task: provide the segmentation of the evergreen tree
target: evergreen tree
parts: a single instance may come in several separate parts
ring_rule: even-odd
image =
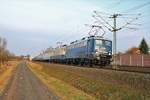
[[[139,46],[139,51],[140,49],[141,54],[148,54],[149,53],[149,49],[148,45],[145,40],[144,38],[143,38]]]

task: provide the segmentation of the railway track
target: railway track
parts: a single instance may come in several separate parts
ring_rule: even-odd
[[[93,66],[93,68],[97,68],[101,69],[112,70],[120,71],[133,72],[141,73],[150,74],[150,67],[142,67],[128,66],[118,66],[117,69],[113,69],[113,67],[111,66],[99,67],[101,66]],[[80,67],[82,67],[81,65]]]
[[[122,71],[135,72],[142,73],[146,73],[150,74],[150,67],[142,67],[128,66],[119,66],[119,69],[117,70]]]
[[[150,74],[150,67],[143,67],[129,66],[117,66],[117,69],[113,69],[113,67],[111,66],[102,66],[104,67],[97,66],[93,66],[93,68],[97,68],[111,70],[121,71],[134,72],[141,73]],[[80,67],[82,67],[81,65]]]
[[[87,65],[82,65],[84,66],[79,65],[67,64],[63,64],[61,65],[65,65],[79,67],[93,68],[103,69],[110,70],[122,71],[131,72],[141,73],[150,74],[150,67],[146,67],[138,66],[139,67],[135,66],[117,66],[117,69],[112,69],[114,68],[110,65],[111,66],[103,66],[93,65],[92,67]],[[57,63],[55,64],[59,64],[61,63]],[[36,60],[35,62],[37,62]]]

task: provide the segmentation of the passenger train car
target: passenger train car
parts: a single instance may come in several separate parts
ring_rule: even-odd
[[[68,45],[64,45],[60,47],[54,48],[45,54],[42,54],[47,56],[36,56],[34,60],[38,59],[39,60],[44,61],[42,60],[46,61],[60,63],[72,64],[81,65],[106,65],[110,64],[112,56],[112,41],[103,38],[99,36],[89,36],[91,37],[83,38],[80,40],[72,42]]]

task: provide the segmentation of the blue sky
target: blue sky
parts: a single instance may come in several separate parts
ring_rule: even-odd
[[[148,0],[0,0],[0,36],[6,38],[8,42],[8,49],[18,55],[23,54],[28,54],[35,55],[42,50],[51,46],[56,46],[56,43],[60,41],[66,44],[70,42],[83,37],[88,36],[89,28],[83,24],[91,24],[95,21],[92,17],[94,9],[95,10],[112,14],[115,13],[123,13],[128,14],[126,13],[134,14],[141,13],[142,15],[135,23],[141,24],[141,26],[138,26],[138,30],[134,31],[133,30],[125,29],[118,31],[117,36],[117,45],[118,51],[124,51],[133,46],[138,46],[142,38],[144,37],[150,46],[150,22],[149,18],[150,14],[150,4],[137,10],[128,11],[128,9],[132,8],[150,1]],[[124,24],[129,19],[122,19],[117,23],[118,27]],[[112,33],[106,30],[106,38],[112,39]],[[128,17],[135,17],[135,15],[131,16]]]

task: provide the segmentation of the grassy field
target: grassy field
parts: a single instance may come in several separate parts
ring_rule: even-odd
[[[57,94],[61,99],[62,100],[96,100],[93,97],[74,87],[54,77],[48,76],[50,75],[46,73],[42,71],[41,71],[43,67],[39,65],[34,63],[30,63],[30,66],[29,67],[31,70],[33,72],[47,85],[50,89],[51,90]]]
[[[92,68],[87,68],[75,67],[71,66],[54,64],[38,63],[39,64],[30,63],[32,70],[36,71],[36,74],[42,73],[46,75],[43,76],[47,76],[47,79],[46,81],[45,79],[45,83],[49,83],[47,81],[53,80],[59,80],[57,81],[51,81],[50,83],[56,83],[51,85],[52,88],[57,91],[58,95],[61,91],[66,92],[66,94],[68,94],[66,88],[61,82],[65,83],[63,84],[68,84],[68,86],[74,87],[74,89],[85,92],[80,96],[83,96],[83,94],[89,94],[84,96],[92,99],[90,98],[92,95],[93,99],[102,100],[150,100],[150,75],[148,74],[143,74],[127,72],[123,72],[108,70]],[[86,100],[88,99],[82,98],[81,99],[79,95],[79,98],[73,100]],[[61,89],[59,90],[55,89],[57,88]],[[68,99],[66,100],[72,100],[70,99],[66,98]],[[49,77],[52,79],[48,79]]]
[[[0,70],[0,96],[3,91],[5,87],[8,82],[9,79],[12,74],[13,70],[14,70],[18,63],[18,61],[10,61],[6,64],[8,65],[2,65],[1,69]]]

